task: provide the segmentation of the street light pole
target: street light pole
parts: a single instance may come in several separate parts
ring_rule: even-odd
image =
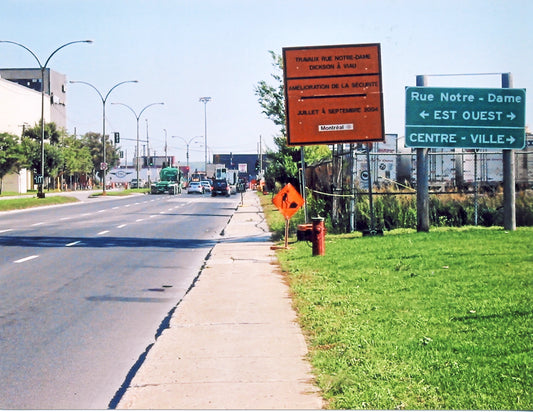
[[[189,147],[192,141],[197,138],[201,137],[203,136],[197,136],[190,138],[192,139],[187,140],[183,137],[179,136],[170,136],[173,138],[179,138],[183,140],[185,142],[186,146],[186,151],[187,169],[189,174]]]
[[[203,103],[204,103],[204,134],[205,154],[204,159],[205,167],[204,171],[205,171],[207,177],[207,119],[206,108],[207,104],[211,99],[211,97],[202,97],[198,100]]]
[[[166,167],[168,167],[172,166],[169,161],[168,157],[167,144],[167,131],[168,130],[164,129],[163,130],[165,134],[165,147],[164,145],[165,159]]]
[[[137,83],[137,80],[130,80],[118,83],[111,88],[107,93],[105,97],[102,94],[95,86],[87,82],[81,81],[70,81],[71,84],[77,83],[84,84],[94,89],[98,94],[101,99],[102,103],[103,110],[102,119],[103,126],[102,127],[103,133],[102,131],[103,158],[101,167],[103,179],[103,193],[104,197],[107,193],[106,192],[106,152],[105,129],[105,119],[106,105],[107,99],[112,91],[119,86],[125,83]]]
[[[7,43],[16,45],[21,47],[28,51],[36,60],[41,71],[41,174],[40,176],[37,197],[40,198],[46,198],[43,190],[44,176],[44,139],[45,135],[44,128],[44,101],[45,97],[44,78],[44,74],[47,66],[51,58],[61,49],[69,45],[77,43],[92,43],[92,40],[82,40],[69,42],[59,47],[51,53],[43,65],[34,52],[27,47],[19,43],[12,41],[0,40],[0,43]],[[50,81],[49,83],[49,89],[50,87]]]
[[[137,150],[136,169],[137,185],[139,185],[139,149],[140,151],[139,144],[139,120],[143,112],[150,107],[156,105],[164,105],[163,101],[158,103],[152,103],[146,106],[142,109],[138,115],[137,114],[134,109],[127,105],[128,104],[120,103],[110,103],[116,105],[121,105],[127,107],[134,115],[136,119],[136,132]]]

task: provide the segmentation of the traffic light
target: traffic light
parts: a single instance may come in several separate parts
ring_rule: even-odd
[[[260,166],[259,159],[257,159],[255,163],[255,171],[257,172],[261,171],[259,170]]]
[[[120,136],[119,132],[114,132],[114,143],[117,144],[120,142]]]

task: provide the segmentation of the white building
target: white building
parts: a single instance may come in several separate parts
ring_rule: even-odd
[[[31,127],[40,122],[41,114],[41,93],[32,89],[4,79],[0,77],[0,133],[9,133],[17,136],[21,136],[24,128]],[[21,169],[20,173],[13,173],[4,177],[2,184],[2,191],[8,191],[24,193],[33,188],[33,178],[31,173],[25,169]],[[50,122],[50,99],[45,96],[44,113],[45,122]]]

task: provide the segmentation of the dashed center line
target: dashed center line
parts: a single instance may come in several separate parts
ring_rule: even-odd
[[[106,234],[110,232],[109,230],[105,230],[100,232],[97,234],[100,235]]]
[[[124,227],[128,224],[122,224],[116,227],[119,228],[119,229]]]
[[[2,229],[4,230],[0,230],[0,233],[3,233],[12,231],[14,229]]]
[[[40,222],[36,223],[31,225],[32,226],[39,226],[44,224],[46,222]]]
[[[16,260],[15,259],[14,263],[22,263],[36,258],[40,256],[38,255],[33,255],[31,256],[30,256]]]
[[[82,241],[75,241],[70,243],[69,243],[64,246],[69,247],[70,247],[80,243]]]

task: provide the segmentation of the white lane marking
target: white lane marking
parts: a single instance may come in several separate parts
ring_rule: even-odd
[[[131,206],[131,204],[127,204],[123,207],[127,207],[126,208]]]
[[[81,216],[88,216],[92,214],[93,213],[85,213],[81,214]]]
[[[8,232],[14,230],[12,229],[2,229],[4,230],[0,230],[0,233],[3,233]]]
[[[62,221],[71,219],[74,217],[63,217],[59,219]]]
[[[119,228],[119,229],[125,227],[126,225],[127,224],[122,224],[116,227]]]
[[[45,224],[45,222],[40,222],[36,223],[31,225],[32,226],[39,226]]]
[[[119,208],[119,207],[120,206],[116,206],[111,209],[115,210]]]
[[[163,214],[167,212],[164,211],[160,211],[162,212],[159,212],[159,214]]]
[[[30,256],[16,260],[14,263],[22,263],[36,258],[40,255],[33,255],[31,256]]]
[[[100,210],[96,213],[101,213],[106,211],[108,209],[103,209],[101,210]]]
[[[80,243],[82,241],[75,241],[70,243],[69,243],[64,246],[68,247],[73,246]]]
[[[109,233],[109,230],[106,230],[99,232],[98,235],[101,235]]]
[[[136,222],[140,222],[144,220],[143,218],[138,218],[140,219],[136,219]]]
[[[159,215],[151,215],[148,217],[153,218],[157,216]]]

